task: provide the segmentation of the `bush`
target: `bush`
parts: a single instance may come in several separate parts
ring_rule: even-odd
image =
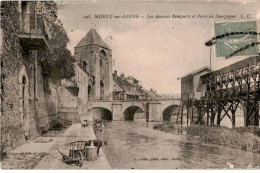
[[[254,127],[256,126],[252,127],[235,127],[234,130],[240,133],[248,133],[246,132],[251,133],[252,133],[257,136],[260,137],[260,128],[258,127]]]
[[[177,129],[176,128],[172,123],[168,122],[165,122],[161,124],[157,124],[153,126],[153,129],[158,130],[159,130],[170,133],[176,132]]]
[[[212,143],[225,146],[229,146],[229,147],[241,149],[245,151],[249,151],[253,152],[260,153],[260,138],[256,135],[254,133],[248,132],[249,130],[245,128],[240,128],[239,130],[229,129],[226,127],[209,126],[197,125],[191,125],[186,128],[187,132],[187,134],[194,136],[199,136],[202,141],[208,143]]]
[[[243,150],[245,151],[249,151],[257,153],[260,153],[260,137],[259,139],[260,129],[257,127],[244,127],[234,128],[230,129],[226,127],[213,126],[199,125],[192,125],[185,127],[185,130],[189,136],[199,136],[199,140],[206,143],[216,144],[230,147]],[[164,124],[160,124],[154,125],[153,129],[158,130],[159,130],[170,133],[175,133],[176,131],[177,126],[171,123],[162,123]]]
[[[0,146],[0,153],[1,157],[0,155],[0,161],[4,160],[7,156],[7,152],[5,151],[6,145],[5,141],[4,143],[3,141]]]
[[[53,121],[52,121],[50,125],[50,130],[56,131],[60,131],[69,127],[72,123],[72,122],[71,120],[63,119],[58,119]]]

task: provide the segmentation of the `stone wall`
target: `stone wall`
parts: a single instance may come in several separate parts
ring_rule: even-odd
[[[79,111],[79,107],[81,99],[78,98],[78,89],[75,87],[71,87],[59,86],[56,91],[57,91],[58,102],[57,113],[58,118],[71,120],[74,123],[80,122]]]
[[[1,2],[1,11],[2,9],[1,24],[2,33],[1,35],[3,42],[1,46],[1,148],[4,152],[16,147],[22,144],[25,140],[23,133],[22,124],[20,120],[20,114],[19,110],[20,106],[19,99],[19,81],[18,74],[22,67],[22,62],[18,60],[22,57],[20,57],[20,49],[21,49],[17,35],[19,28],[19,22],[15,19],[18,18],[18,13],[16,10],[17,6],[17,2]]]
[[[48,130],[50,122],[58,117],[69,119],[73,119],[73,121],[79,121],[79,116],[77,110],[78,99],[76,95],[68,89],[60,86],[53,85],[48,79],[43,77],[41,61],[43,52],[48,50],[37,48],[31,48],[28,46],[22,47],[22,43],[20,46],[19,32],[20,26],[18,8],[18,2],[12,2],[1,2],[1,8],[2,12],[1,21],[1,35],[2,39],[1,50],[1,114],[0,122],[1,128],[1,152],[7,152],[19,146],[25,142],[38,136],[44,131]],[[73,111],[58,111],[61,106],[66,107],[72,107]]]

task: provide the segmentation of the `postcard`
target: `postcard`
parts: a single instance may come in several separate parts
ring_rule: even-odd
[[[1,50],[1,145],[1,169],[67,170],[84,169],[93,170],[128,169],[185,169],[189,170],[200,169],[260,169],[260,56],[259,52],[260,20],[260,3],[256,0],[232,0],[228,1],[208,0],[172,0],[150,1],[111,0],[67,1],[20,1],[1,1],[1,21],[0,36]]]

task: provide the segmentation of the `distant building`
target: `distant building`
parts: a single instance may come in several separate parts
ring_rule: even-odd
[[[99,35],[94,28],[90,30],[81,40],[75,47],[75,58],[79,67],[87,72],[88,79],[87,84],[88,84],[87,89],[88,100],[128,100],[153,99],[161,97],[156,91],[152,90],[149,91],[144,89],[139,83],[140,81],[135,78],[131,76],[126,77],[123,73],[118,77],[116,70],[112,75],[112,51]],[[86,90],[85,85],[79,92],[85,93]]]
[[[158,99],[162,97],[156,92],[158,91],[154,90],[151,88],[150,90],[146,90],[146,88],[144,91],[146,96],[148,100]]]
[[[181,110],[183,111],[181,114],[182,114],[187,111],[189,117],[187,117],[193,121],[193,118],[191,118],[195,115],[198,116],[198,110],[196,106],[194,106],[195,101],[201,99],[201,94],[202,96],[204,92],[201,77],[202,76],[212,71],[213,70],[206,66],[192,71],[178,78],[178,80],[181,79],[181,102],[182,100],[181,106],[182,104],[185,108],[185,110],[184,112],[183,110],[183,106]]]
[[[179,79],[181,79],[181,99],[183,102],[187,102],[190,98],[190,100],[196,99],[200,99],[201,95],[201,90],[202,82],[200,79],[201,76],[206,74],[212,71],[213,70],[208,67],[204,67],[197,69],[190,72],[178,78]]]
[[[90,80],[91,82],[92,75],[81,65],[83,64],[74,63],[75,76],[69,79],[63,79],[61,82],[61,86],[63,86],[65,87],[72,92],[74,92],[74,94],[77,98],[77,102],[78,112],[80,115],[84,112],[84,105],[86,105],[88,100],[88,85]],[[70,99],[72,98],[67,98]]]
[[[113,78],[114,83],[113,88],[114,86],[113,93],[113,100],[134,100],[143,99],[147,99],[147,98],[143,89],[142,90],[142,86],[139,85],[139,81],[133,77],[132,76],[126,77],[125,76],[123,73],[119,76],[117,76],[117,71],[114,71]]]

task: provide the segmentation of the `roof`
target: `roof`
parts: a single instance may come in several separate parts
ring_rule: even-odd
[[[136,91],[134,88],[135,86],[127,81],[124,77],[124,80],[123,78],[118,76],[114,76],[114,78],[113,78],[115,83],[117,86],[118,87],[114,87],[114,91],[122,91],[118,88],[121,88],[124,92],[125,90],[126,94],[131,95],[137,95],[139,96],[144,95],[143,92],[143,90],[139,90],[138,87]]]
[[[139,82],[141,82],[135,78],[131,76],[129,76],[126,78]]]
[[[112,50],[108,47],[108,46],[102,39],[96,31],[96,30],[91,28],[90,30],[81,40],[76,46],[77,47],[92,45],[98,45],[104,48]]]
[[[206,70],[211,71],[213,70],[207,66],[203,66],[205,67],[202,67],[198,69],[192,71],[178,78],[177,79],[177,80],[190,76],[194,75],[201,72],[202,71]]]
[[[211,75],[217,75],[230,72],[233,71],[238,70],[242,68],[250,65],[257,64],[259,61],[260,63],[260,57],[258,56],[254,56],[247,58],[243,60],[237,62],[225,67],[215,71],[213,71],[204,75],[202,75],[203,78]]]
[[[75,65],[79,67],[82,71],[86,73],[87,75],[94,76],[93,73],[91,73],[82,67],[79,63],[75,63]]]
[[[123,88],[119,86],[115,81],[114,79],[113,84],[114,85],[113,90],[115,92],[124,92],[124,90],[122,89]]]
[[[144,90],[146,94],[147,95],[151,97],[152,98],[158,98],[161,96],[153,91],[148,90]]]

